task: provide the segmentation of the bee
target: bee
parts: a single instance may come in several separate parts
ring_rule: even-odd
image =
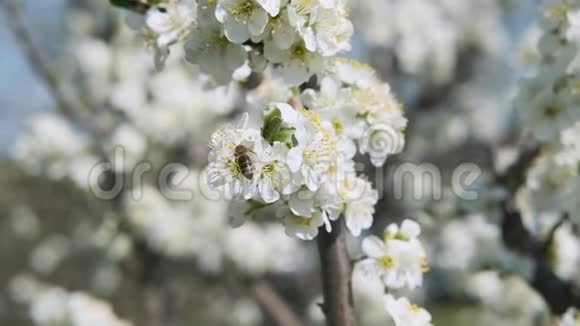
[[[250,180],[253,178],[254,171],[254,167],[251,159],[249,155],[250,151],[248,148],[241,144],[236,146],[234,151],[235,161],[244,177]]]

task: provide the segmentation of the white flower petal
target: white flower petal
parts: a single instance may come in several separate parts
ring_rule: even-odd
[[[272,203],[277,201],[280,197],[279,193],[274,189],[271,179],[264,179],[258,184],[258,188],[261,196],[263,200],[267,203]]]
[[[298,195],[292,196],[288,203],[291,210],[295,215],[307,217],[311,217],[313,208],[314,202],[312,198],[300,198],[300,192]]]
[[[369,257],[375,258],[379,258],[385,255],[386,250],[384,242],[376,236],[370,235],[363,240],[362,245],[362,249],[365,255]]]
[[[224,33],[228,40],[232,42],[237,44],[241,44],[248,40],[250,37],[247,25],[246,25],[241,22],[239,22],[235,19],[229,18],[224,25]]]
[[[401,233],[407,237],[411,239],[418,237],[420,235],[421,231],[419,224],[414,221],[410,220],[407,219],[402,222],[401,229]]]
[[[302,148],[298,147],[294,147],[288,151],[287,160],[287,164],[290,170],[294,173],[298,172],[302,164]]]
[[[381,269],[379,265],[375,259],[367,258],[357,263],[356,268],[360,271],[362,276],[369,279],[377,278],[380,273],[381,273]]]
[[[248,26],[249,31],[252,35],[257,36],[261,35],[264,31],[269,19],[267,13],[263,10],[255,10],[252,14],[249,19]]]
[[[280,10],[281,2],[281,0],[257,0],[258,3],[267,11],[270,16],[274,17],[278,15]]]

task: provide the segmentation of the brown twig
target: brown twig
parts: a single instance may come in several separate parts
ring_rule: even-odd
[[[347,251],[344,227],[342,223],[339,221],[332,224],[332,233],[327,233],[322,227],[317,238],[320,258],[320,263],[324,302],[321,306],[326,317],[328,326],[352,326],[356,325],[354,311],[351,286],[351,281],[352,267]]]
[[[279,326],[301,326],[303,324],[289,306],[269,283],[265,281],[260,281],[252,286],[252,293],[255,299]]]

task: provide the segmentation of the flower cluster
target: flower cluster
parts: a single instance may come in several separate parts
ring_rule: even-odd
[[[151,4],[141,25],[157,51],[157,58],[165,59],[171,45],[183,42],[187,61],[196,64],[219,85],[233,80],[250,80],[253,73],[259,73],[260,84],[249,88],[246,98],[246,110],[237,123],[223,126],[212,134],[210,140],[209,164],[203,173],[208,184],[222,198],[233,200],[230,223],[237,227],[269,208],[284,226],[286,235],[304,240],[314,239],[322,229],[332,233],[333,224],[342,216],[349,231],[356,237],[371,227],[379,194],[360,172],[354,160],[355,153],[367,154],[375,167],[382,167],[390,155],[400,153],[405,145],[404,134],[407,124],[401,104],[395,99],[389,85],[379,80],[374,70],[360,62],[333,57],[341,52],[349,50],[353,27],[346,14],[345,0],[168,0],[158,4]],[[368,237],[363,245],[369,258],[361,264],[366,274],[377,274],[390,289],[413,288],[422,285],[422,276],[427,267],[425,250],[417,238],[421,230],[415,222],[405,221],[400,229],[394,224],[387,229],[384,242],[376,237]],[[402,299],[386,296],[386,308],[398,325],[429,325],[431,317],[428,312]],[[246,232],[232,235],[227,252],[244,252],[246,238],[264,230],[253,224]],[[248,269],[265,269],[261,265],[244,259]],[[258,257],[267,251],[258,247],[251,250]]]
[[[369,155],[372,164],[377,167],[383,166],[389,155],[400,153],[405,145],[404,132],[407,125],[407,120],[404,116],[402,106],[395,98],[388,84],[380,81],[371,67],[358,61],[338,58],[334,58],[327,62],[325,70],[320,76],[320,90],[306,89],[301,96],[302,101],[306,107],[319,111],[322,117],[330,121],[338,132],[344,137],[356,142],[361,153]]]
[[[210,146],[210,162],[206,171],[209,184],[229,198],[241,201],[245,208],[235,210],[240,214],[234,218],[237,225],[262,207],[276,205],[278,215],[286,227],[287,234],[303,239],[313,239],[322,225],[330,229],[330,222],[338,219],[341,213],[345,215],[347,225],[353,234],[358,235],[362,230],[370,227],[378,195],[367,180],[356,175],[355,164],[352,160],[354,154],[353,145],[348,139],[340,136],[330,121],[324,121],[316,110],[296,109],[285,103],[273,103],[264,109],[261,129],[248,126],[248,114],[244,115],[239,125],[222,127],[212,135]]]
[[[560,131],[571,126],[580,119],[580,100],[578,67],[574,60],[578,57],[578,46],[580,45],[578,17],[580,17],[580,6],[574,1],[561,0],[557,1],[546,1],[542,12],[540,24],[542,35],[538,43],[538,50],[541,57],[538,70],[534,76],[524,81],[518,96],[517,106],[527,131],[531,133],[537,140],[543,143],[551,143],[558,139]]]
[[[387,84],[379,81],[371,68],[356,61],[335,58],[329,61],[320,77],[320,88],[307,88],[298,96],[292,97],[291,93],[280,91],[270,94],[268,83],[278,83],[277,79],[268,79],[247,101],[263,105],[266,100],[272,99],[292,102],[296,107],[284,102],[276,102],[264,105],[253,126],[249,125],[249,115],[244,116],[237,125],[221,128],[213,134],[210,144],[211,149],[207,174],[210,185],[221,190],[229,198],[246,201],[251,200],[249,208],[239,210],[242,220],[262,206],[277,204],[278,214],[283,220],[289,235],[294,235],[302,239],[311,239],[316,236],[320,226],[330,227],[330,222],[338,219],[342,213],[345,217],[347,226],[353,235],[357,236],[372,225],[374,208],[379,196],[367,180],[357,175],[353,158],[357,150],[363,154],[368,153],[373,164],[379,167],[383,165],[388,155],[399,153],[404,145],[404,131],[407,122],[400,104],[396,101]]]
[[[147,41],[156,51],[157,62],[161,65],[169,53],[169,47],[177,43],[185,43],[186,57],[191,63],[199,65],[203,71],[213,76],[218,83],[228,82],[235,75],[247,76],[252,71],[262,71],[268,62],[275,64],[277,72],[291,85],[301,84],[314,74],[320,72],[326,57],[333,56],[342,51],[350,50],[350,39],[353,32],[353,27],[347,16],[344,0],[221,0],[215,1],[199,0],[170,0],[150,5],[145,17],[134,17],[130,20],[133,27],[142,31]]]
[[[578,64],[580,40],[579,31],[580,4],[576,1],[558,0],[544,1],[540,22],[541,34],[537,46],[539,56],[538,69],[532,77],[524,81],[518,96],[518,109],[525,128],[543,148],[528,170],[526,182],[518,191],[516,199],[528,227],[540,234],[548,234],[550,229],[563,214],[568,214],[570,221],[562,224],[554,235],[550,250],[550,264],[556,274],[563,280],[577,281],[578,276],[573,267],[578,265],[577,236],[570,232],[571,225],[580,221],[578,193],[580,189],[580,175],[578,167],[580,163],[580,81],[578,73]]]
[[[52,179],[70,179],[81,188],[86,188],[89,171],[99,161],[90,150],[92,144],[87,135],[80,132],[76,129],[66,120],[55,114],[46,113],[37,115],[30,119],[25,127],[23,132],[17,140],[12,151],[12,157],[20,163],[29,172],[34,175],[45,175]]]
[[[61,288],[53,287],[40,290],[32,300],[30,304],[30,313],[35,325],[44,326],[55,325],[78,326],[93,326],[100,325],[123,326],[128,326],[133,325],[126,321],[119,319],[114,313],[110,305],[81,292],[70,293]]]
[[[387,289],[398,290],[406,288],[412,290],[422,285],[423,281],[423,275],[429,268],[424,247],[418,238],[421,231],[420,227],[416,222],[409,220],[404,220],[400,227],[396,224],[391,224],[385,229],[383,239],[373,235],[367,237],[363,240],[362,247],[364,253],[367,257],[357,264],[357,268],[366,276],[372,278],[379,278]],[[386,309],[395,322],[396,326],[419,325],[423,326],[431,325],[431,315],[424,309],[411,303],[404,297],[397,299],[388,293],[385,297]]]

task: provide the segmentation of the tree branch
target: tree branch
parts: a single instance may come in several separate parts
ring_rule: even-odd
[[[351,286],[351,277],[352,269],[347,250],[343,223],[340,221],[332,223],[332,233],[327,233],[322,226],[317,237],[320,258],[321,278],[323,290],[324,303],[322,305],[323,312],[325,313],[328,326],[352,326],[356,325],[354,311]]]
[[[565,313],[568,308],[573,307],[580,308],[580,290],[573,283],[562,280],[554,272],[549,264],[548,253],[549,246],[552,243],[554,234],[559,227],[567,220],[564,216],[551,230],[546,240],[541,240],[537,238],[526,229],[523,223],[520,213],[513,209],[508,210],[504,204],[504,216],[502,226],[502,235],[505,243],[508,248],[515,250],[532,259],[534,263],[534,272],[530,284],[544,299],[548,305],[552,313],[559,315]]]
[[[573,307],[580,308],[580,290],[571,283],[560,279],[550,266],[548,253],[557,229],[568,220],[566,213],[550,231],[545,239],[540,239],[525,227],[521,214],[513,205],[513,199],[514,195],[525,179],[526,172],[538,152],[537,148],[531,148],[523,151],[518,160],[508,169],[506,173],[497,177],[498,183],[502,184],[508,191],[509,196],[502,204],[503,217],[501,226],[502,236],[505,246],[531,259],[534,264],[534,272],[529,283],[544,299],[553,314],[560,315],[566,312],[568,308]]]
[[[98,131],[86,109],[88,105],[67,95],[61,86],[57,78],[42,58],[41,52],[33,40],[31,34],[23,16],[21,8],[12,0],[0,0],[0,6],[5,14],[7,24],[25,54],[32,69],[35,73],[47,87],[57,105],[58,110],[65,116],[93,132]]]
[[[258,281],[252,288],[253,297],[268,313],[276,322],[280,326],[299,326],[304,325],[292,310],[271,285],[265,281]]]

